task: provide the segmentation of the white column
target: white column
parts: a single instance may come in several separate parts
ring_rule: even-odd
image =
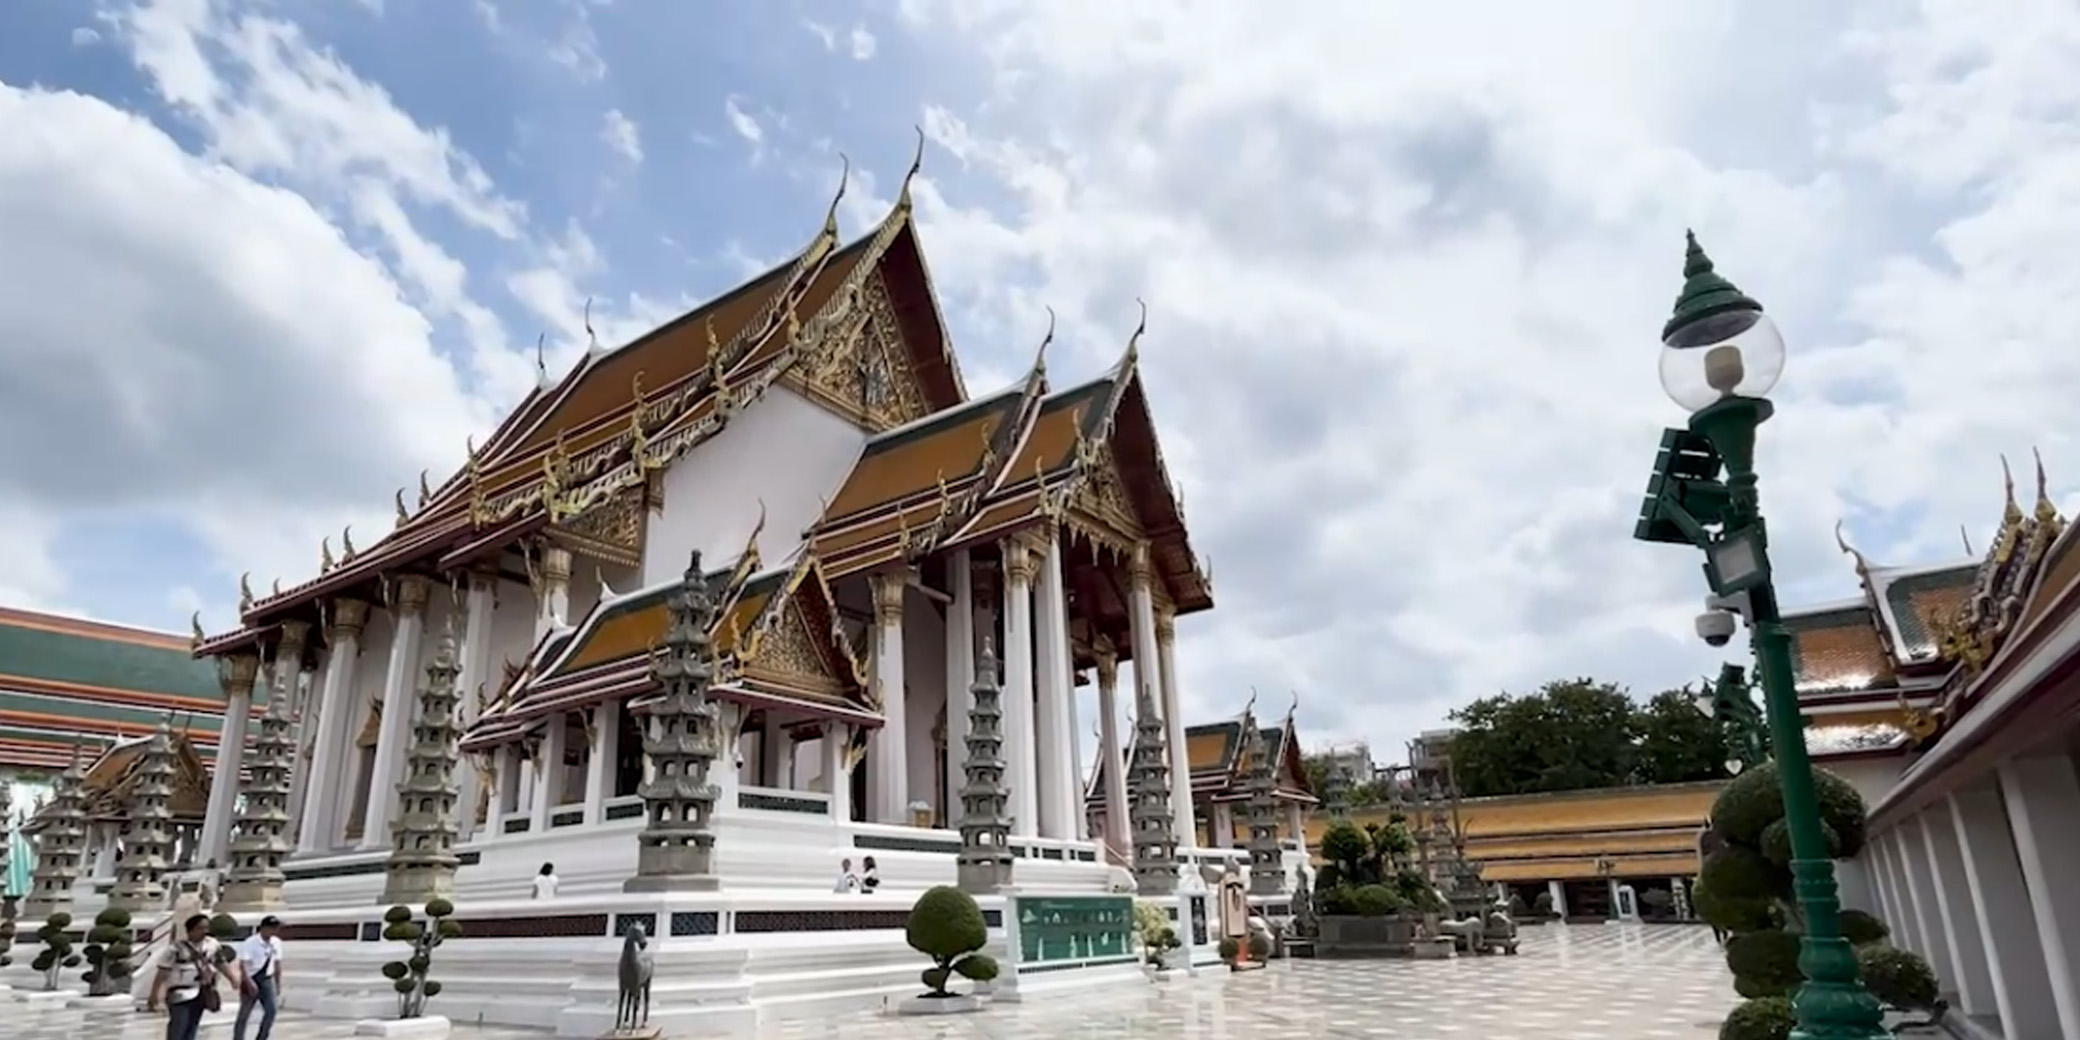
[[[1548,880],[1547,885],[1554,913],[1564,919],[1568,913],[1565,887],[1562,882],[1555,880]]]
[[[530,576],[534,581],[536,596],[536,618],[534,640],[537,645],[550,632],[568,624],[569,604],[569,588],[572,560],[568,550],[553,546],[544,546],[540,552],[539,564]]]
[[[491,637],[496,595],[496,577],[473,573],[469,578],[463,607],[465,614],[459,662],[461,670],[458,677],[459,715],[464,731],[476,721],[480,704],[495,691],[500,678],[493,675]],[[479,774],[475,768],[466,763],[458,771],[458,840],[467,841],[475,834],[477,810],[480,801]],[[495,827],[494,818],[487,819],[487,826]]]
[[[1235,846],[1232,811],[1231,806],[1226,803],[1216,803],[1211,807],[1210,842],[1213,847],[1226,848]]]
[[[1287,826],[1293,841],[1304,858],[1308,852],[1308,842],[1306,828],[1306,812],[1301,802],[1287,802],[1286,808],[1288,817]]]
[[[1897,906],[1897,916],[1887,923],[1892,927],[1894,944],[1926,956],[1927,942],[1920,930],[1919,916],[1902,855],[1898,828],[1881,835],[1878,839],[1894,902]]]
[[[791,756],[791,741],[784,727],[778,724],[776,712],[768,708],[761,736],[759,755],[759,786],[786,788],[792,786],[787,769],[788,761]]]
[[[951,601],[946,607],[945,682],[947,713],[945,729],[947,746],[945,786],[948,804],[942,807],[943,826],[956,829],[963,812],[960,792],[965,783],[966,742],[969,731],[976,642],[974,584],[968,550],[958,550],[947,559],[947,583]]]
[[[871,736],[868,751],[868,821],[887,824],[908,823],[908,741],[903,616],[907,576],[901,572],[872,574],[869,578],[874,610],[872,654],[875,684],[884,720],[883,726]]]
[[[360,847],[366,850],[387,847],[390,839],[390,823],[395,807],[397,786],[403,779],[406,749],[410,739],[415,693],[420,677],[419,658],[429,586],[425,579],[409,576],[397,580],[394,587],[394,623],[384,689],[384,697],[374,767],[370,775]]]
[[[109,825],[95,825],[89,830],[94,839],[94,863],[89,877],[93,879],[113,878],[116,870],[117,838],[116,828]]]
[[[842,827],[852,823],[850,800],[851,786],[849,774],[846,768],[846,747],[850,738],[850,727],[836,722],[825,723],[823,734],[819,741],[822,774],[833,822]]]
[[[1978,926],[1963,866],[1958,836],[1946,806],[1938,806],[1922,814],[1920,822],[1926,860],[1947,949],[1952,953],[1952,975],[1947,979],[1955,984],[1962,1009],[1969,1015],[1997,1015],[1985,946]]]
[[[1032,614],[1032,583],[1036,564],[1023,540],[1014,537],[1001,543],[1004,565],[1004,676],[1002,686],[1004,725],[1004,751],[1007,762],[1008,805],[1014,834],[1023,837],[1037,836],[1039,812]]]
[[[1872,912],[1891,929],[1899,915],[1899,905],[1890,890],[1890,881],[1886,872],[1881,845],[1875,838],[1870,838],[1858,858],[1870,880],[1873,901]]]
[[[1038,562],[1037,586],[1035,594],[1036,648],[1035,676],[1038,724],[1037,755],[1040,835],[1065,840],[1079,837],[1081,809],[1074,763],[1075,742],[1072,667],[1068,637],[1063,568],[1060,542],[1050,531],[1036,539],[1034,550]]]
[[[487,836],[495,838],[503,835],[503,821],[505,817],[517,811],[521,786],[519,781],[522,764],[517,751],[518,744],[508,743],[497,747],[494,753],[494,783],[492,803],[486,823]]]
[[[1131,854],[1125,762],[1120,731],[1120,713],[1117,701],[1118,670],[1116,654],[1110,638],[1098,635],[1095,648],[1100,724],[1100,755],[1103,773],[1103,798],[1105,821],[1105,840],[1114,854],[1123,858]]]
[[[1921,950],[1938,978],[1947,984],[1955,981],[1957,973],[1941,914],[1940,904],[1930,867],[1925,836],[1919,817],[1904,820],[1896,830],[1906,874],[1909,897],[1914,906],[1916,930],[1925,945]]]
[[[619,701],[610,701],[592,708],[593,739],[588,752],[588,770],[586,794],[585,823],[594,825],[604,822],[605,802],[613,796],[612,786],[615,778],[621,706]]]
[[[348,772],[356,676],[362,630],[367,621],[368,605],[358,600],[340,599],[331,601],[325,667],[321,684],[310,700],[314,711],[307,713],[306,727],[314,733],[310,740],[311,754],[302,773],[319,781],[304,785],[298,845],[301,851],[314,854],[329,851],[341,842],[347,785],[336,781]]]
[[[539,743],[534,765],[534,800],[531,806],[531,834],[546,834],[550,829],[550,820],[554,810],[563,800],[563,783],[564,763],[567,747],[568,720],[565,714],[557,713],[547,717],[543,739]]]
[[[225,707],[208,797],[202,842],[198,858],[206,864],[213,859],[220,868],[228,864],[228,847],[236,812],[247,726],[251,713],[251,697],[259,665],[258,657],[248,654],[236,654],[219,659],[220,684],[225,696]]]
[[[2046,966],[2063,1040],[2080,1040],[2080,961],[2076,961],[2075,944],[2080,944],[2080,892],[2072,883],[2073,864],[2080,863],[2080,829],[2073,825],[2080,816],[2080,780],[2072,758],[2064,752],[2032,758],[2012,760],[1999,766],[2000,783]]]
[[[2005,1034],[2017,1037],[2058,1037],[2059,1022],[2042,947],[2033,934],[2032,907],[2016,846],[1999,790],[1990,784],[1953,793],[1948,800],[1949,815],[1960,845],[1966,882],[1985,951],[1996,1004]]]

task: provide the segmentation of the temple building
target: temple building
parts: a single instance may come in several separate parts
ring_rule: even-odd
[[[641,816],[641,711],[657,689],[650,667],[667,631],[667,600],[693,552],[711,562],[704,580],[721,607],[712,637],[720,671],[714,688],[730,747],[718,776],[726,812],[745,810],[950,833],[958,810],[967,696],[979,634],[1001,646],[1012,835],[1057,846],[1049,858],[1097,860],[1084,835],[1074,685],[1126,661],[1170,716],[1173,745],[1187,742],[1175,708],[1174,619],[1212,607],[1210,582],[1193,550],[1163,460],[1140,371],[1137,331],[1109,371],[1057,387],[1041,353],[1014,386],[971,397],[939,316],[907,195],[862,239],[842,245],[833,218],[795,258],[615,350],[596,345],[560,380],[548,376],[470,453],[462,472],[397,494],[395,529],[362,547],[346,531],[320,548],[318,574],[265,597],[243,590],[238,628],[196,641],[194,654],[221,662],[222,701],[245,708],[271,689],[292,699],[300,760],[292,803],[295,864],[386,849],[411,721],[407,705],[445,631],[457,639],[463,707],[462,827],[466,849],[549,840]],[[204,851],[223,850],[234,813],[243,711],[210,798]],[[1174,801],[1189,814],[1194,789],[1180,784]]]
[[[1279,726],[1261,726],[1253,703],[1240,714],[1228,720],[1184,727],[1184,744],[1189,771],[1193,826],[1188,831],[1201,849],[1242,849],[1250,836],[1242,807],[1250,798],[1249,781],[1254,764],[1246,747],[1246,733],[1257,727],[1272,765],[1279,837],[1289,851],[1305,852],[1306,819],[1318,800],[1305,771],[1293,710],[1289,708]],[[1110,769],[1111,760],[1098,761],[1084,790],[1084,801],[1090,834],[1107,842],[1108,849],[1126,850],[1127,844],[1107,828],[1111,821],[1122,819],[1108,812],[1108,789],[1125,770]],[[1101,699],[1106,693],[1106,671],[1099,669]]]

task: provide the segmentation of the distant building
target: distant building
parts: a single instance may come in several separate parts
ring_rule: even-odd
[[[1361,742],[1354,745],[1328,748],[1322,755],[1326,767],[1349,779],[1368,782],[1375,774],[1377,769],[1369,744]]]
[[[1408,765],[1419,787],[1441,784],[1445,778],[1448,767],[1450,741],[1458,732],[1458,728],[1444,728],[1424,731],[1408,744]]]

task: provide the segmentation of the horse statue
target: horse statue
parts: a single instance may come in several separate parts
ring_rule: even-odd
[[[654,972],[654,957],[647,949],[649,940],[646,929],[639,923],[631,922],[626,929],[618,969],[619,988],[615,1034],[637,1034],[647,1026],[650,1007],[651,986]]]

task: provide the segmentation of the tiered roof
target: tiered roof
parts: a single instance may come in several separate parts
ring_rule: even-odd
[[[170,713],[195,742],[194,751],[205,762],[214,756],[224,701],[214,668],[189,656],[189,641],[176,635],[0,607],[0,766],[57,772],[69,762],[75,742],[99,743],[149,735]]]
[[[593,349],[560,381],[542,380],[454,476],[433,487],[422,473],[416,508],[397,495],[397,527],[371,546],[357,550],[344,532],[338,559],[327,540],[316,577],[262,598],[243,590],[240,629],[196,642],[197,655],[216,654],[269,639],[274,626],[289,618],[315,619],[318,601],[327,596],[368,593],[383,575],[402,571],[443,572],[501,552],[521,536],[547,529],[604,557],[640,558],[640,524],[600,529],[601,507],[625,498],[641,505],[650,476],[712,437],[770,385],[783,380],[827,402],[909,419],[957,405],[966,397],[916,242],[907,179],[894,210],[869,236],[840,247],[833,208],[823,228],[800,254],[745,284],[616,350]],[[900,366],[905,377],[860,389],[853,401],[830,370],[840,348],[869,323],[879,323],[904,356],[880,359],[883,370]]]
[[[1242,801],[1249,797],[1247,782],[1251,763],[1244,738],[1255,714],[1252,707],[1232,719],[1186,727],[1185,758],[1189,768],[1195,804]],[[1312,806],[1319,800],[1307,777],[1291,710],[1280,726],[1261,728],[1264,749],[1275,759],[1275,797],[1282,801],[1296,801]],[[1092,773],[1085,797],[1087,808],[1102,808],[1104,796],[1104,771],[1110,764],[1101,758]]]
[[[1841,550],[1853,560],[1862,593],[1857,599],[1787,612],[1784,621],[1792,636],[1798,691],[1813,719],[1807,737],[1816,754],[1889,753],[1934,739],[1954,709],[1955,691],[1981,669],[2020,622],[2027,598],[2062,547],[2066,522],[2051,501],[2041,461],[2037,467],[2037,501],[2029,513],[2021,507],[2003,461],[2006,494],[2001,524],[1986,554],[1928,566],[1889,566],[1873,564],[1836,531]]]

